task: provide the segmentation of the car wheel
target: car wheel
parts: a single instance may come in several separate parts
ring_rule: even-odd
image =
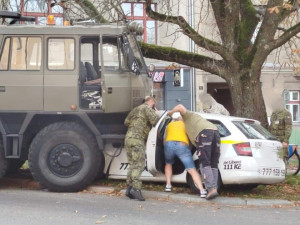
[[[22,166],[25,162],[27,160],[14,159],[10,159],[9,162],[8,171],[7,169],[7,174],[15,174]]]
[[[96,141],[92,134],[86,129],[80,125],[74,122],[58,122],[50,125],[41,130],[36,136],[30,145],[28,162],[30,170],[35,180],[39,182],[41,186],[52,191],[63,192],[70,192],[82,190],[94,180],[100,168],[100,164],[104,162],[104,158],[97,147]]]
[[[187,183],[189,186],[192,192],[192,193],[199,194],[200,192],[199,188],[197,187],[192,178],[190,174],[188,172],[187,174]],[[222,181],[221,176],[219,171],[218,181],[218,185],[217,189],[219,193],[220,192],[223,186],[223,185]],[[202,175],[201,174],[199,161],[198,159],[194,161],[195,165],[195,166],[201,177],[203,183],[203,179],[204,180]],[[205,188],[204,182],[203,185]]]
[[[9,160],[5,158],[4,149],[3,145],[2,136],[0,136],[0,179],[7,174],[7,173],[9,166]]]

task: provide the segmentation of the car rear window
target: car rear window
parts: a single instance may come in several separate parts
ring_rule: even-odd
[[[219,121],[215,120],[208,120],[215,125],[216,125],[217,128],[219,132],[220,136],[221,137],[225,137],[230,135],[231,134],[227,128]]]
[[[272,134],[259,124],[251,120],[246,120],[244,121],[233,121],[233,124],[249,139],[259,139],[272,140],[276,140],[276,139]]]

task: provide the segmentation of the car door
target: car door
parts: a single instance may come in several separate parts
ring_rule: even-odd
[[[165,163],[164,157],[164,153],[163,142],[165,129],[167,125],[171,120],[172,118],[167,115],[167,111],[163,111],[165,112],[162,112],[160,117],[156,125],[150,130],[147,141],[146,146],[147,168],[148,172],[149,172],[154,176],[158,173],[163,172]]]

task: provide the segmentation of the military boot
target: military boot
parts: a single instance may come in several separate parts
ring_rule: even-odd
[[[135,198],[134,197],[130,192],[130,191],[132,188],[132,186],[128,186],[126,191],[125,195],[131,199]]]
[[[129,193],[133,196],[134,199],[141,201],[145,201],[145,198],[143,197],[140,189],[135,189],[137,188],[132,187]]]

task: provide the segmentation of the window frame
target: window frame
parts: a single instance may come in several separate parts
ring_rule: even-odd
[[[47,8],[45,12],[27,12],[25,6],[25,0],[20,0],[20,12],[22,16],[28,16],[35,17],[35,24],[39,24],[38,18],[41,17],[47,17],[49,14],[54,15],[55,18],[64,18],[64,10],[63,8],[63,13],[60,13],[52,12],[52,7],[50,7],[51,3],[51,0],[45,0],[47,5]],[[27,22],[22,21],[19,23],[23,24]]]
[[[290,99],[289,101],[299,101],[299,91],[289,91],[289,95]],[[296,93],[298,98],[296,99],[291,99],[293,98],[293,94]]]
[[[298,122],[300,121],[299,116],[299,111],[300,105],[295,103],[287,103],[289,104],[285,104],[287,105],[285,106],[287,110],[291,113],[292,117],[292,122]],[[297,106],[298,108],[297,112],[298,116],[298,120],[294,120],[293,107],[293,106]]]
[[[142,21],[143,23],[144,30],[143,37],[143,42],[148,43],[147,32],[147,21],[153,21],[154,23],[155,36],[154,39],[155,39],[153,44],[157,44],[157,21],[147,16],[146,11],[146,3],[142,2],[130,2],[126,1],[122,3],[126,3],[130,4],[131,11],[130,14],[132,15],[128,16],[125,15],[128,20],[133,21]],[[135,16],[134,13],[134,5],[137,4],[142,4],[143,6],[143,16]],[[157,3],[152,3],[154,6],[154,11],[158,10],[157,9]]]
[[[20,35],[22,36],[9,36],[10,40],[9,58],[8,70],[11,71],[41,71],[42,69],[42,64],[43,46],[43,40],[41,36],[26,36]],[[26,67],[26,69],[13,69],[12,66],[13,48],[14,38],[27,38],[27,39],[26,43],[30,38],[35,38],[40,39],[40,48],[41,46],[40,53],[40,62],[39,69],[27,69],[27,66],[29,65],[25,65]],[[27,54],[26,59],[28,56]],[[27,53],[28,55],[28,52]]]
[[[3,40],[3,47],[4,48],[0,49],[1,50],[0,55],[0,60],[2,59],[2,55],[5,49],[6,45],[6,41],[9,40],[8,47],[8,53],[7,62],[6,69],[0,69],[0,71],[9,71],[10,65],[11,48],[11,43],[12,41],[10,36],[6,36],[8,37],[4,37]]]

